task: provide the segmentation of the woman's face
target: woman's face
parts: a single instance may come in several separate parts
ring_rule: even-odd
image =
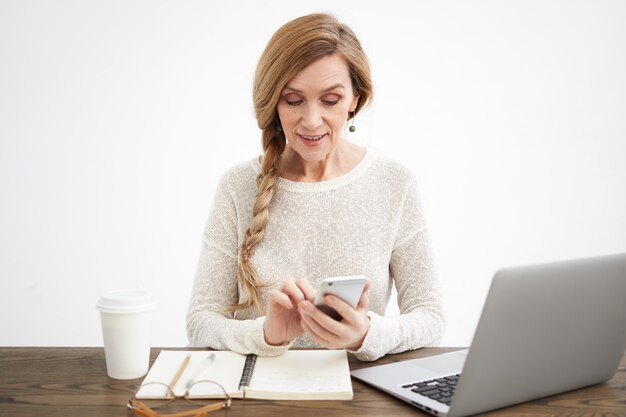
[[[343,58],[335,54],[320,59],[303,70],[290,80],[282,92],[277,108],[282,128],[291,147],[307,162],[315,162],[324,160],[333,149],[344,139],[346,128],[348,113],[355,109],[358,99],[354,96],[348,67]]]

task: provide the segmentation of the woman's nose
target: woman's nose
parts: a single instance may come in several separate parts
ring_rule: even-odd
[[[303,115],[302,121],[303,127],[307,129],[312,131],[316,129],[317,127],[321,126],[323,122],[321,110],[318,106],[314,105],[307,106]]]

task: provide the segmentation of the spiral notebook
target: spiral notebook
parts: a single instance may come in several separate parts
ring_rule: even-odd
[[[244,355],[228,351],[182,351],[162,350],[142,383],[157,382],[168,384],[174,379],[185,359],[189,354],[189,360],[173,389],[175,396],[184,396],[188,385],[194,382],[204,380],[215,381],[223,387],[227,394],[234,398],[271,399],[276,400],[352,400],[353,394],[346,351],[339,350],[290,350],[279,356],[271,357],[259,357],[255,355]],[[221,389],[215,384],[198,382],[189,388],[189,398],[217,398],[223,396]],[[140,399],[152,399],[165,398],[167,394],[165,386],[155,384],[142,387],[136,397]]]

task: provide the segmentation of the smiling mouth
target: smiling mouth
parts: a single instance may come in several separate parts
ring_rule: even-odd
[[[318,135],[314,136],[304,135],[299,134],[300,137],[308,141],[318,141],[322,139],[327,134]]]

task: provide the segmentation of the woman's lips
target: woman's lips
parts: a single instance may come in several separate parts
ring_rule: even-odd
[[[315,135],[309,135],[297,134],[303,143],[308,146],[317,146],[321,144],[327,136],[326,132],[325,134]]]

